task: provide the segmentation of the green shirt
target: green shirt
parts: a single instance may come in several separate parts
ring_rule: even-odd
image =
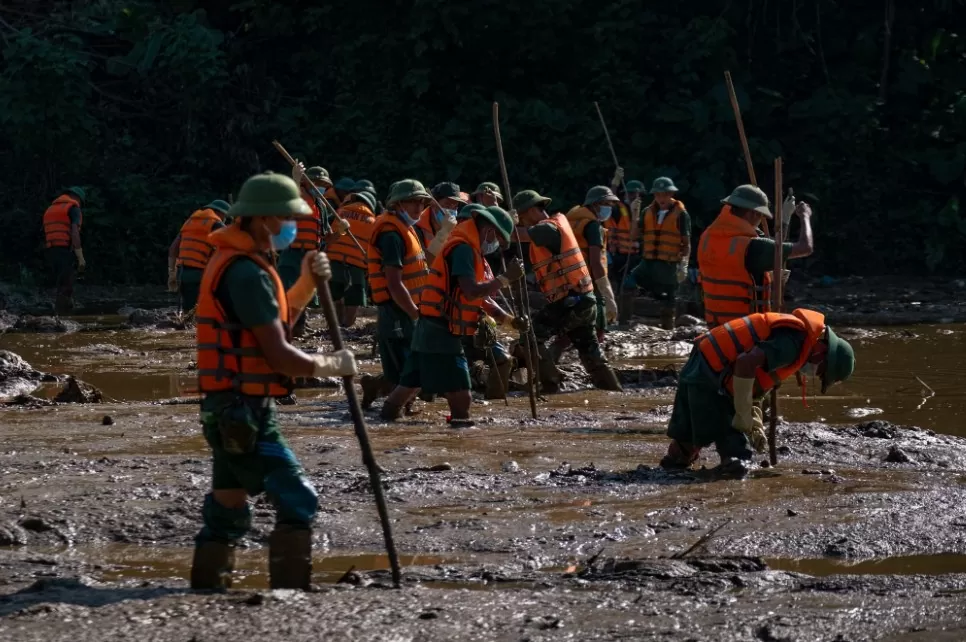
[[[82,216],[81,210],[77,205],[70,207],[68,211],[69,223],[73,225],[77,225],[81,224]]]
[[[441,354],[463,354],[461,336],[452,334],[448,325],[448,321],[440,317],[421,317],[416,324],[413,337],[412,349],[419,352]],[[467,277],[476,281],[474,252],[468,244],[462,243],[455,246],[446,259],[447,266],[450,276],[451,286],[455,286],[455,282],[461,277]]]
[[[791,364],[797,361],[806,338],[805,332],[789,328],[777,328],[771,334],[767,340],[757,343],[757,347],[764,352],[766,360],[762,367],[770,372]],[[694,348],[680,375],[679,379],[681,383],[694,384],[720,388],[719,378],[713,374],[698,348]]]
[[[403,339],[407,341],[412,341],[414,321],[390,298],[388,302],[377,304],[377,335],[384,339]],[[375,241],[376,246],[381,254],[381,264],[383,268],[390,267],[402,268],[405,254],[405,245],[402,237],[397,231],[389,230],[379,234]]]
[[[597,221],[592,221],[587,223],[583,231],[583,235],[589,247],[603,247],[603,236],[601,223]]]
[[[253,261],[245,258],[239,258],[232,262],[223,274],[215,293],[217,299],[225,311],[227,323],[236,323],[247,329],[269,324],[280,318],[279,307],[275,295],[275,287],[270,275]],[[235,393],[231,391],[204,394],[202,402],[202,411],[211,411],[224,406],[235,398]]]
[[[745,267],[758,284],[763,281],[763,274],[774,269],[775,240],[765,238],[757,238],[751,240],[748,245],[745,258]],[[783,258],[787,259],[792,250],[793,244],[786,241],[783,245]]]

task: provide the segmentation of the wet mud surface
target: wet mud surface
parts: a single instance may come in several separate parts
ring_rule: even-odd
[[[146,313],[115,308],[59,321],[79,326],[71,332],[5,331],[0,343],[0,424],[0,640],[217,640],[256,635],[268,640],[638,639],[701,640],[957,640],[966,633],[966,425],[962,420],[966,399],[956,376],[966,353],[966,327],[954,325],[839,327],[854,344],[860,365],[854,379],[822,398],[810,383],[807,409],[793,386],[783,391],[778,468],[760,467],[744,480],[724,480],[710,472],[719,461],[711,448],[691,472],[669,474],[656,466],[666,447],[665,429],[680,368],[698,325],[663,332],[644,321],[608,334],[607,351],[627,389],[622,394],[591,391],[571,355],[561,365],[574,378],[568,392],[541,401],[539,421],[531,419],[525,393],[473,405],[477,427],[456,431],[445,424],[445,402],[418,403],[419,413],[390,425],[378,420],[379,401],[367,416],[404,566],[404,588],[390,591],[378,520],[338,380],[316,381],[282,409],[284,432],[323,500],[315,531],[314,594],[268,591],[266,545],[274,510],[261,498],[255,504],[255,527],[240,549],[236,588],[224,595],[192,594],[186,582],[202,498],[210,482],[207,450],[198,426],[192,333],[165,326],[172,309],[138,304]],[[363,318],[345,334],[365,373],[379,371],[372,354],[372,319]],[[316,315],[302,346],[327,350],[327,333]],[[74,377],[82,398],[56,400]]]

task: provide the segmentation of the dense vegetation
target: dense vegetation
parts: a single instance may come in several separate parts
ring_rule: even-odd
[[[663,173],[675,178],[699,228],[708,224],[731,187],[747,179],[721,72],[729,68],[735,78],[759,178],[770,191],[772,158],[785,159],[785,184],[817,198],[817,255],[808,263],[811,274],[951,272],[966,268],[966,219],[961,212],[966,152],[966,42],[953,31],[966,21],[965,0],[757,0],[657,3],[642,0],[410,1],[206,0],[5,0],[0,6],[0,223],[5,234],[2,267],[7,277],[31,278],[42,266],[41,214],[60,188],[76,183],[89,187],[83,234],[92,280],[164,283],[165,249],[182,221],[198,205],[235,191],[248,174],[264,169],[287,170],[269,142],[278,137],[295,154],[338,175],[373,179],[382,194],[391,181],[410,175],[429,183],[452,179],[466,186],[499,178],[490,117],[492,100],[501,104],[503,137],[513,187],[545,190],[561,207],[574,203],[590,185],[609,179],[613,166],[592,102],[600,102],[628,177],[648,181]]]

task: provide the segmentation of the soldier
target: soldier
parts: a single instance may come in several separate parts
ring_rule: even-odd
[[[690,241],[691,228],[690,217],[683,202],[673,197],[678,190],[670,178],[660,177],[654,181],[651,192],[655,199],[642,214],[643,235],[642,244],[642,262],[632,273],[637,285],[647,290],[659,301],[663,303],[660,314],[660,326],[665,329],[674,329],[676,314],[676,293],[680,283],[686,279],[691,248]]]
[[[180,292],[181,309],[187,312],[195,307],[204,270],[214,248],[208,240],[209,234],[224,227],[225,218],[230,207],[228,203],[222,200],[215,200],[191,215],[183,225],[169,248],[168,259],[168,292]]]
[[[540,380],[547,392],[558,392],[562,379],[562,374],[554,363],[548,343],[555,335],[566,334],[578,352],[579,357],[596,387],[607,390],[622,390],[619,381],[602,354],[596,333],[596,319],[597,307],[593,281],[567,218],[563,214],[547,215],[546,208],[552,201],[533,190],[525,190],[514,196],[513,203],[521,224],[527,226],[522,235],[530,246],[530,259],[539,288],[549,303],[533,319],[534,332],[538,341]]]
[[[754,312],[766,312],[771,310],[772,274],[774,270],[775,241],[759,236],[758,228],[762,218],[772,218],[767,195],[754,185],[740,185],[721,203],[725,204],[720,213],[700,237],[697,255],[704,300],[705,316],[710,328]],[[799,216],[801,223],[800,235],[796,243],[783,243],[783,256],[787,259],[808,257],[814,250],[810,220],[811,208],[804,202],[796,204],[790,196],[783,205],[783,218],[790,218],[792,211]]]
[[[265,172],[247,180],[229,212],[234,218],[232,224],[213,233],[208,239],[215,248],[203,275],[197,310],[197,357],[203,434],[212,451],[212,486],[203,503],[203,527],[196,538],[190,582],[193,589],[224,589],[230,587],[235,545],[251,528],[252,512],[248,499],[265,492],[276,509],[276,525],[269,537],[269,568],[271,588],[309,589],[311,573],[312,526],[318,505],[318,497],[281,433],[274,398],[290,394],[293,377],[351,376],[357,372],[354,356],[348,351],[309,355],[291,345],[291,322],[315,293],[314,279],[331,276],[326,255],[311,249],[303,257],[300,276],[287,293],[271,261],[272,252],[284,249],[297,234],[296,217],[311,216],[311,209],[300,196],[298,187],[289,177]]]
[[[715,328],[697,338],[689,359],[682,370],[667,433],[672,440],[660,466],[670,469],[687,469],[698,459],[701,449],[714,443],[721,459],[721,473],[743,477],[751,467],[752,451],[763,452],[766,441],[761,410],[755,402],[780,383],[798,373],[820,377],[822,395],[833,383],[847,380],[854,370],[854,353],[849,343],[839,338],[825,322],[824,315],[808,309],[796,309],[791,314],[756,313],[736,319]]]
[[[604,226],[607,231],[608,275],[613,289],[618,292],[620,313],[619,322],[625,324],[630,321],[637,288],[636,282],[631,275],[633,270],[639,263],[641,258],[640,243],[642,234],[640,212],[641,207],[640,194],[645,191],[644,185],[638,180],[627,181],[624,199],[614,211],[610,219],[604,222]]]
[[[46,257],[52,273],[56,289],[55,314],[67,314],[74,308],[73,295],[76,259],[76,272],[83,273],[86,268],[86,262],[81,244],[80,234],[83,220],[81,205],[87,196],[82,187],[71,187],[59,195],[45,212],[43,218],[43,224],[45,239]]]
[[[587,192],[583,205],[575,207],[568,211],[566,216],[594,282],[594,291],[598,306],[596,323],[598,342],[603,342],[604,329],[608,323],[615,323],[618,319],[618,308],[608,276],[606,245],[606,233],[603,225],[610,220],[613,212],[620,202],[610,188],[601,185],[593,187]]]
[[[366,305],[367,273],[367,262],[369,241],[375,220],[376,199],[368,190],[350,193],[339,210],[340,217],[349,222],[352,235],[337,235],[327,241],[327,253],[332,264],[333,276],[330,286],[341,324],[347,328],[354,324],[359,307]]]

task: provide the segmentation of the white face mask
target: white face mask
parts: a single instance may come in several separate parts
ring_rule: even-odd
[[[484,239],[481,244],[481,250],[484,255],[488,255],[498,251],[500,247],[499,241],[495,238],[491,241]]]

